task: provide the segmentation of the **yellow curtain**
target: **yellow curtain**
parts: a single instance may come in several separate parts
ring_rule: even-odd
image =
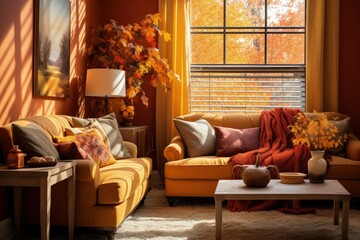
[[[159,12],[162,18],[160,24],[160,28],[165,30],[171,34],[171,41],[166,43],[161,39],[159,42],[159,50],[162,57],[168,59],[172,71],[179,75],[180,81],[174,81],[169,85],[169,89],[166,93],[160,88],[157,89],[156,94],[156,142],[157,166],[162,177],[163,175],[165,160],[163,156],[163,150],[168,145],[175,130],[172,121],[174,117],[188,113],[188,79],[190,68],[189,69],[188,52],[189,37],[188,26],[189,17],[188,14],[189,0],[159,0]]]
[[[339,42],[339,0],[307,0],[306,39],[306,111],[338,111],[338,86]]]

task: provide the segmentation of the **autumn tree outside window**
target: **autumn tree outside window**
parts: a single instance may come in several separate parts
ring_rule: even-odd
[[[190,112],[254,112],[277,107],[294,107],[305,110],[305,19],[306,0],[190,0],[191,50],[190,108]]]

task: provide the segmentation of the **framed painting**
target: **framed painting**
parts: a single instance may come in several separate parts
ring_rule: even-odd
[[[70,53],[70,0],[34,0],[34,7],[34,70],[33,68],[34,77],[33,92],[34,96],[50,97],[67,98],[69,95],[69,83]]]

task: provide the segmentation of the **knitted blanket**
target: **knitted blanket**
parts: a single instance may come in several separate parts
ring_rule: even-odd
[[[261,154],[259,159],[260,165],[264,166],[273,165],[277,166],[280,172],[300,172],[307,173],[307,162],[310,157],[310,151],[306,146],[302,145],[293,146],[291,142],[291,134],[288,126],[292,124],[295,116],[300,110],[296,109],[281,108],[277,108],[272,110],[262,112],[260,120],[260,148],[255,150],[234,155],[230,160],[233,166],[235,165],[254,164],[257,154]],[[279,207],[283,207],[286,202],[269,200],[265,201],[238,201],[232,200],[228,202],[228,207],[230,211],[252,211],[267,210]],[[292,201],[292,207],[296,213],[301,213],[299,201]],[[235,174],[233,177],[236,178]]]

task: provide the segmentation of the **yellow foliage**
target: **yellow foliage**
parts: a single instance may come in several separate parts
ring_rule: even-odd
[[[338,130],[336,126],[331,122],[327,118],[326,114],[314,112],[316,117],[307,119],[303,113],[298,113],[295,117],[295,123],[289,126],[291,132],[294,136],[291,142],[295,145],[305,144],[312,150],[319,150],[334,149],[343,144],[344,140],[348,137],[346,133],[344,136],[337,136]]]

